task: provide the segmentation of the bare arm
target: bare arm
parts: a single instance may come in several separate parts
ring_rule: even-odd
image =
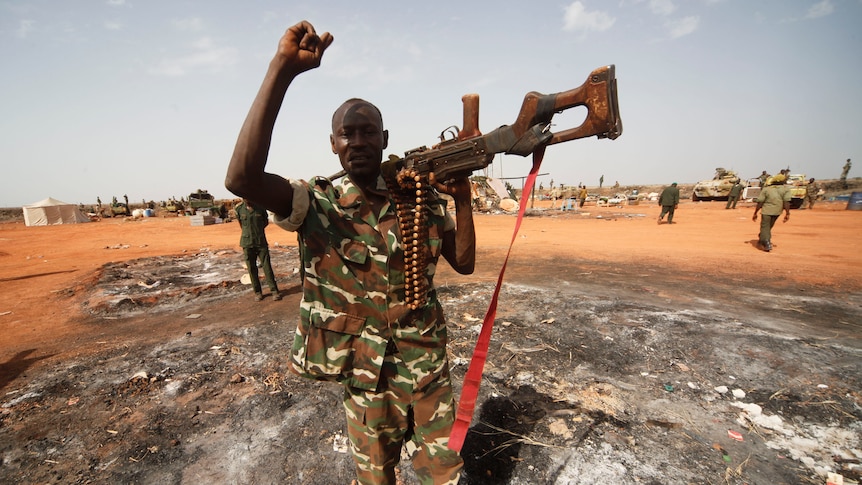
[[[289,28],[280,40],[277,52],[270,64],[265,77],[240,132],[226,175],[225,186],[231,192],[282,216],[290,215],[292,207],[293,189],[285,178],[265,171],[274,125],[289,85],[301,73],[319,66],[324,52],[334,39],[328,32],[318,36],[310,23],[303,21]]]
[[[472,215],[471,186],[468,178],[461,178],[447,185],[435,184],[436,189],[452,196],[456,207],[456,229],[444,233],[443,238],[442,254],[453,269],[460,274],[472,274],[475,267],[476,243],[474,223]]]

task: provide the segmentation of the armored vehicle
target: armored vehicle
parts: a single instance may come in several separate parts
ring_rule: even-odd
[[[693,187],[692,198],[693,201],[707,200],[727,200],[731,189],[734,184],[740,181],[740,177],[733,171],[718,167],[713,179],[700,181]]]

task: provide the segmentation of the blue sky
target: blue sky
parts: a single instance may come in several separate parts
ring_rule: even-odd
[[[860,176],[862,144],[862,0],[620,0],[453,2],[445,0],[429,2],[122,0],[80,1],[0,0],[0,158],[3,167],[0,208],[28,204],[49,196],[68,202],[90,204],[126,194],[132,202],[180,197],[202,187],[220,198],[231,197],[222,184],[235,139],[282,33],[302,18],[336,37],[320,68],[303,75],[291,86],[277,125],[267,170],[294,178],[334,174],[340,167],[328,144],[330,114],[344,100],[357,95],[378,104],[390,133],[389,154],[432,144],[446,127],[461,123],[461,95],[476,92],[481,98],[480,128],[485,132],[514,121],[524,95],[529,91],[558,92],[580,86],[593,68],[615,63],[624,133],[614,141],[593,138],[550,146],[542,166],[543,182],[596,185],[603,174],[606,184],[688,183],[711,177],[716,166],[735,169],[745,178],[787,167],[816,178],[837,178],[847,157],[855,160],[850,176]],[[493,176],[516,177],[528,174],[529,159],[500,156],[493,166]],[[557,130],[579,124],[577,113],[557,117]]]

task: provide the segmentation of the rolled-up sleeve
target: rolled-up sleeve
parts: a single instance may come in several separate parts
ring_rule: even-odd
[[[288,231],[296,231],[303,223],[308,212],[310,200],[308,188],[306,184],[298,180],[288,179],[293,189],[292,211],[286,218],[273,213],[270,214],[270,220],[276,225]]]

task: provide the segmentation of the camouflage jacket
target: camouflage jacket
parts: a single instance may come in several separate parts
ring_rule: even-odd
[[[404,301],[404,265],[398,221],[391,198],[378,215],[373,213],[359,191],[347,176],[338,184],[324,178],[314,178],[309,181],[290,181],[294,188],[293,213],[286,218],[274,217],[275,223],[285,229],[297,232],[303,273],[303,293],[298,324],[289,362],[292,371],[302,376],[320,380],[334,380],[359,389],[374,390],[377,386],[384,355],[397,350],[409,368],[415,385],[420,388],[443,373],[448,367],[446,352],[446,329],[442,309],[433,289],[433,278],[441,249],[443,231],[454,229],[455,223],[446,210],[446,202],[435,193],[429,202],[429,236],[425,249],[429,263],[426,274],[429,291],[426,305],[412,312]],[[378,190],[387,192],[382,176],[378,181]]]

